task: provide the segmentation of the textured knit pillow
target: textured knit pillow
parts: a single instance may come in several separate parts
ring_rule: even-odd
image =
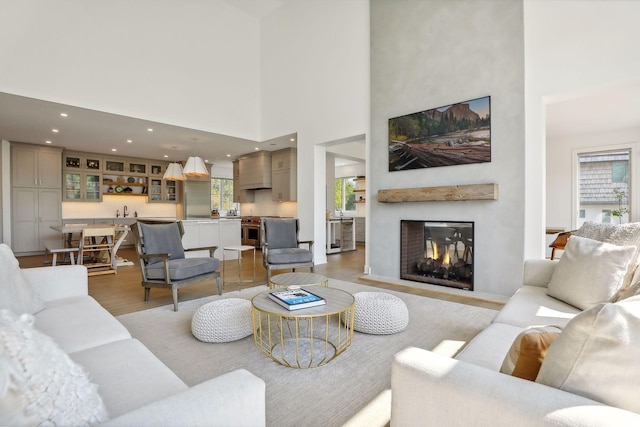
[[[571,235],[567,242],[564,253],[554,271],[548,286],[547,294],[576,307],[585,310],[590,308],[600,303],[613,301],[622,286],[625,276],[636,251],[636,246],[620,246]]]
[[[12,251],[6,244],[0,244],[0,309],[6,309],[19,314],[26,313],[34,314],[44,309],[45,303],[38,296],[35,291],[25,279],[19,266],[19,263]]]
[[[577,230],[571,232],[571,235],[588,238],[594,240],[603,241],[608,238],[614,229],[614,225],[608,224],[596,223],[587,221]]]
[[[52,339],[33,328],[33,316],[29,314],[18,316],[6,310],[0,310],[0,425],[46,425],[75,426],[99,424],[108,418],[104,404],[97,391],[97,386],[91,383],[84,369],[76,363],[54,343]]]
[[[625,276],[619,292],[623,292],[630,287],[633,282],[634,275],[637,269],[640,251],[640,223],[634,223],[621,224],[614,226],[611,232],[603,241],[609,243],[621,246],[636,246],[636,251]]]
[[[640,297],[634,297],[621,302],[600,304],[579,314],[568,322],[563,331],[550,348],[543,362],[536,382],[557,388],[640,414],[640,399],[638,399],[638,385],[640,383]]]
[[[528,328],[519,334],[514,341],[507,354],[502,365],[500,372],[535,382],[540,367],[548,349],[561,332],[561,328],[556,326],[541,326]]]

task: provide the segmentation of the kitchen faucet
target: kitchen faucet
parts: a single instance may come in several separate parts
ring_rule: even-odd
[[[117,209],[116,212],[116,218],[119,218],[120,214],[119,209]]]
[[[128,208],[125,204],[123,211],[123,217],[127,217],[128,215]]]

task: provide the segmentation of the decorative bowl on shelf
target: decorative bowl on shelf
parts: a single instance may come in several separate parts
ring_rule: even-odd
[[[128,183],[135,183],[135,178],[133,177],[128,177],[127,180]]]
[[[124,190],[122,186],[116,186],[114,190],[115,190],[116,193],[122,193]]]

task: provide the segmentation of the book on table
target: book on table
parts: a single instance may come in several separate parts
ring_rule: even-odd
[[[319,296],[304,289],[297,289],[293,290],[289,290],[273,291],[268,294],[269,298],[289,310],[294,310],[312,307],[326,304],[326,299]]]

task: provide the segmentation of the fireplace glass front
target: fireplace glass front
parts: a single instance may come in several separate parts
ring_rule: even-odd
[[[401,220],[401,258],[400,275],[402,279],[469,290],[473,290],[474,226],[473,222],[426,221],[407,220]]]

